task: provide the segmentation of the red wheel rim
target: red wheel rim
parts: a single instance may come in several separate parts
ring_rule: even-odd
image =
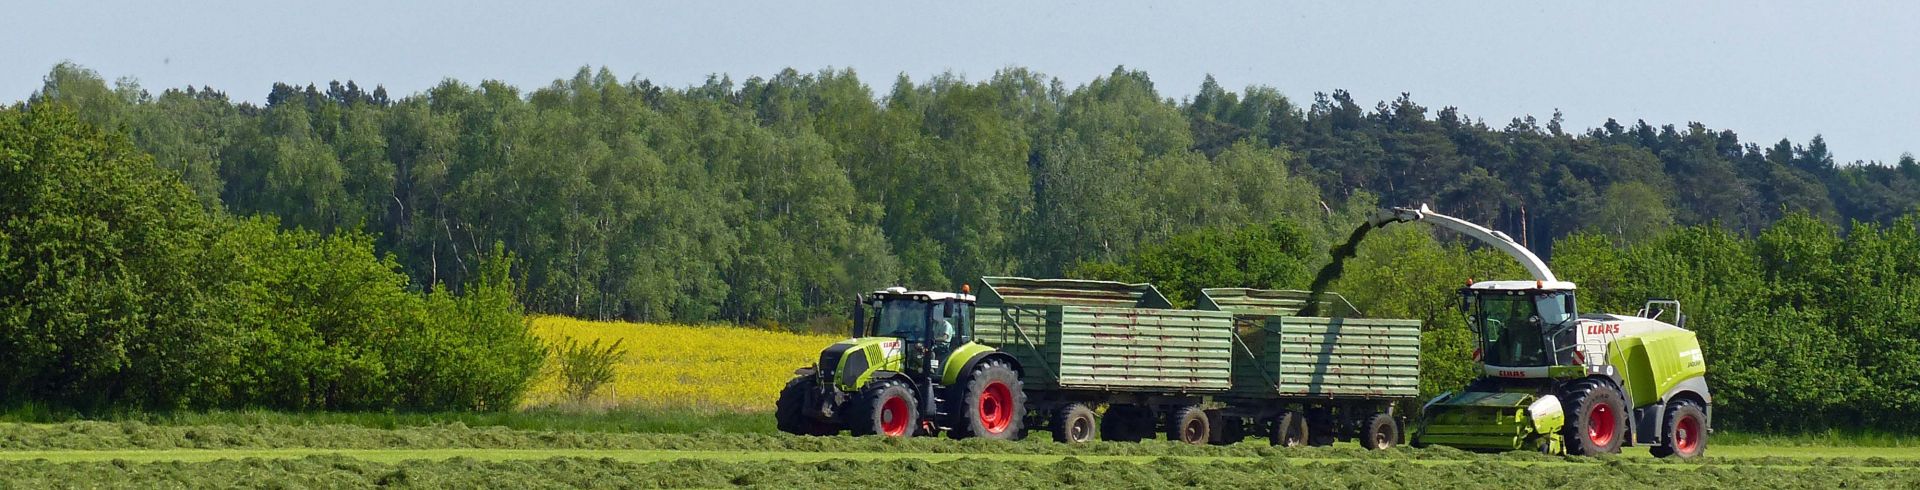
[[[1674,444],[1678,451],[1684,454],[1693,454],[1699,449],[1703,438],[1703,432],[1700,421],[1697,417],[1689,416],[1683,416],[1676,425],[1674,437]]]
[[[1012,398],[1010,390],[1004,383],[992,382],[982,390],[978,406],[979,416],[983,429],[989,433],[997,434],[1006,430],[1013,418]]]
[[[1609,404],[1601,403],[1592,407],[1587,416],[1587,436],[1592,443],[1598,446],[1608,446],[1613,439],[1616,426],[1616,419]]]
[[[910,424],[907,401],[900,397],[893,397],[888,399],[883,403],[880,420],[882,432],[888,436],[903,436]]]

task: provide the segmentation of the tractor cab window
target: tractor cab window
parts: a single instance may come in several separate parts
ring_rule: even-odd
[[[936,339],[956,344],[964,343],[971,338],[973,315],[972,309],[973,305],[963,302],[953,301],[952,316],[945,318],[949,325],[941,328],[936,328]],[[943,313],[940,309],[936,309],[935,314],[937,318]]]
[[[926,325],[930,310],[934,308],[934,304],[928,301],[911,299],[889,299],[881,301],[874,330],[876,336],[895,337],[911,341],[922,341],[927,330]]]
[[[1537,366],[1548,365],[1543,335],[1544,319],[1532,295],[1487,293],[1480,297],[1478,314],[1473,320],[1478,323],[1484,340],[1483,349],[1483,360],[1487,365],[1502,366]]]

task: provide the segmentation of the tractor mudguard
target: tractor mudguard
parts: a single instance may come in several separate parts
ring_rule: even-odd
[[[979,362],[989,355],[997,353],[994,348],[980,343],[970,342],[955,349],[947,358],[942,368],[941,385],[948,386],[956,384],[962,375],[973,370]],[[1017,362],[1011,360],[1011,356],[1005,356],[1010,364],[1014,365],[1017,371],[1018,367]]]

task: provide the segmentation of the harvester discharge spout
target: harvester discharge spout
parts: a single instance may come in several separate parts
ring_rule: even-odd
[[[1524,267],[1535,281],[1554,283],[1560,282],[1542,259],[1506,234],[1457,218],[1432,211],[1427,205],[1423,204],[1417,208],[1396,207],[1381,210],[1369,219],[1369,224],[1376,228],[1395,223],[1418,221],[1457,232],[1480,241],[1512,257]]]

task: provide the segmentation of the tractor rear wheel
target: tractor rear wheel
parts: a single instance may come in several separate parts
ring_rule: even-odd
[[[1053,413],[1049,422],[1055,441],[1065,443],[1082,443],[1094,441],[1099,436],[1098,423],[1091,407],[1083,403],[1071,403],[1056,409]]]
[[[1561,397],[1567,418],[1563,431],[1569,455],[1594,455],[1618,453],[1625,438],[1624,398],[1611,384],[1591,379],[1573,381],[1563,388]]]
[[[903,383],[896,381],[881,381],[870,385],[853,401],[854,407],[849,425],[855,436],[882,435],[889,437],[906,437],[914,434],[918,428],[919,412],[911,390]]]
[[[1026,416],[1025,395],[1019,375],[1009,365],[998,359],[989,359],[981,362],[976,369],[960,383],[958,419],[948,435],[956,439],[975,437],[1009,440],[1018,439],[1023,432],[1022,427]]]
[[[1274,417],[1272,430],[1268,433],[1270,445],[1284,447],[1298,447],[1305,444],[1308,438],[1308,432],[1304,417],[1295,412],[1287,411]]]
[[[1397,445],[1400,441],[1400,428],[1396,420],[1386,413],[1374,413],[1363,422],[1360,442],[1363,447],[1370,450],[1380,450],[1389,449]]]
[[[1708,427],[1705,410],[1691,400],[1675,400],[1669,404],[1664,418],[1665,422],[1663,444],[1651,448],[1651,452],[1654,456],[1663,458],[1677,455],[1680,459],[1690,459],[1703,455],[1707,445]]]
[[[1190,405],[1173,412],[1167,422],[1167,431],[1168,439],[1197,445],[1205,444],[1209,441],[1211,433],[1211,421],[1204,410],[1199,405]]]
[[[781,392],[777,401],[775,415],[777,428],[784,432],[797,435],[817,436],[834,435],[840,431],[833,423],[818,420],[806,415],[804,404],[808,393],[814,390],[817,384],[813,377],[801,376],[791,380]]]
[[[1099,420],[1098,434],[1101,440],[1123,442],[1137,442],[1153,432],[1152,414],[1145,408],[1133,405],[1110,405]]]

